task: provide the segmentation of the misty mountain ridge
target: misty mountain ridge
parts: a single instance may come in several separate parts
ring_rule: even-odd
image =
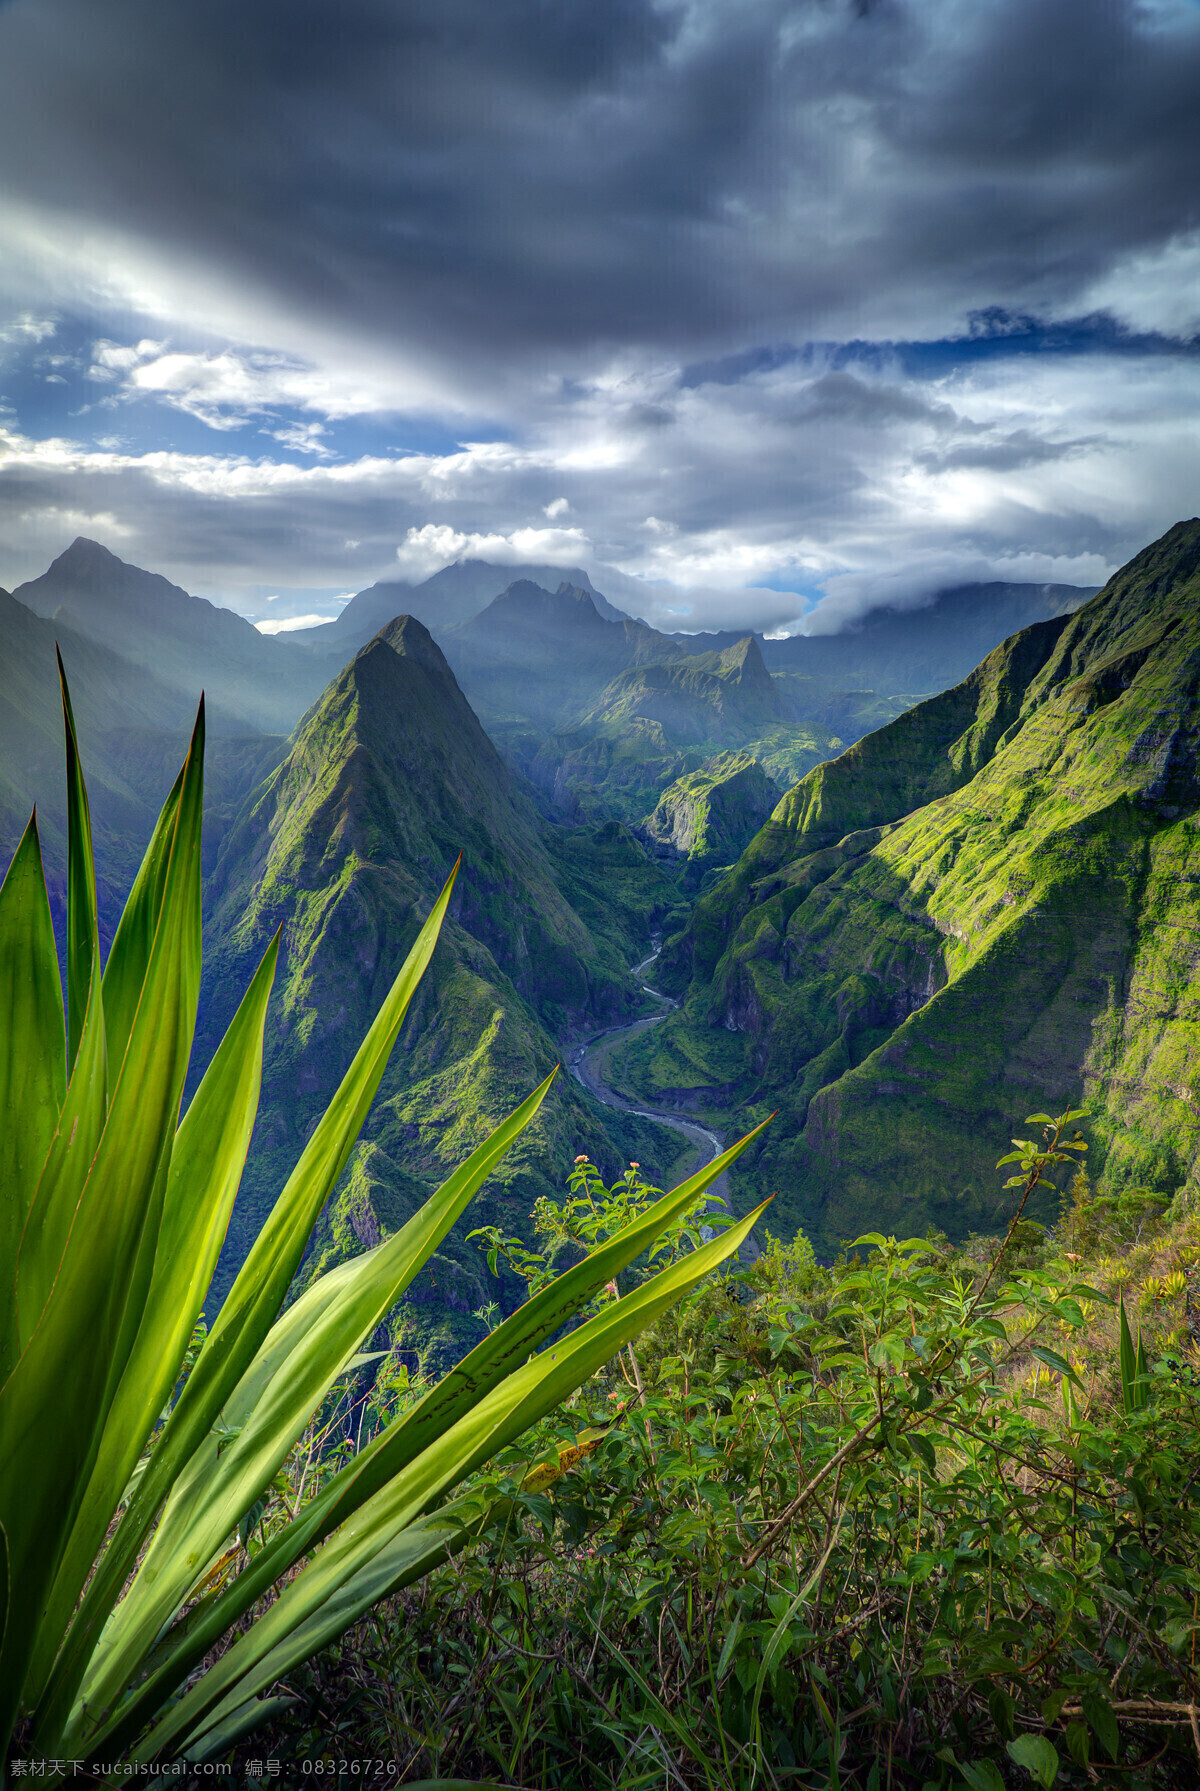
[[[773,637],[757,635],[767,667],[773,673],[837,684],[860,684],[887,694],[933,692],[959,682],[1002,640],[1039,620],[1070,613],[1095,594],[1099,587],[995,582],[965,584],[937,591],[922,605],[899,607],[883,603],[834,632]],[[670,637],[692,653],[719,650],[735,644],[740,637],[735,630],[689,635],[675,634]]]
[[[8,675],[0,696],[0,836],[13,842],[40,793],[48,857],[54,866],[62,856],[59,706],[52,647],[62,645],[92,780],[98,829],[112,844],[103,875],[138,852],[171,777],[166,768],[205,688],[211,741],[209,857],[245,788],[246,766],[273,763],[285,737],[320,695],[332,671],[355,653],[358,626],[422,589],[443,621],[443,644],[469,697],[512,765],[529,776],[562,816],[642,820],[675,778],[700,769],[708,757],[747,745],[746,727],[729,724],[730,703],[718,683],[708,684],[710,714],[695,702],[704,681],[670,673],[656,698],[646,681],[613,682],[655,662],[695,662],[711,674],[711,653],[727,651],[745,637],[668,636],[624,615],[595,590],[587,572],[464,561],[444,568],[418,587],[382,584],[358,594],[337,622],[309,632],[314,641],[263,635],[244,619],[124,560],[100,544],[82,536],[0,607],[0,651]],[[988,631],[989,605],[1000,604],[989,634],[1037,606],[1067,600],[1070,587],[966,587],[921,610],[865,622],[853,636],[757,644],[783,698],[778,727],[797,731],[755,748],[766,772],[781,786],[904,708],[945,649],[946,619]],[[797,652],[822,659],[820,675],[773,668]],[[676,746],[668,750],[653,715],[657,704],[671,707]],[[944,636],[935,649],[924,644],[930,623]],[[265,736],[261,747],[217,744]],[[829,670],[840,652],[845,677]]]
[[[275,733],[288,730],[325,685],[327,671],[290,643],[260,634],[243,616],[185,592],[160,575],[130,565],[96,542],[79,536],[41,576],[18,587],[13,597],[33,612],[151,672],[157,680],[195,705],[202,687],[218,716],[241,729]]]
[[[556,588],[563,582],[588,592],[599,615],[616,622],[630,619],[595,588],[588,574],[583,568],[560,568],[536,564],[505,566],[481,560],[469,559],[451,563],[417,584],[406,580],[380,581],[356,594],[333,621],[302,630],[289,631],[292,641],[323,653],[335,652],[348,644],[361,645],[398,613],[413,614],[435,633],[454,628],[479,614],[502,590],[524,580],[542,587]]]
[[[647,625],[624,616],[602,614],[592,591],[563,579],[553,591],[528,578],[513,581],[477,615],[438,636],[473,706],[486,722],[534,722],[551,728],[571,721],[594,703],[603,687],[621,671],[665,657],[682,657],[679,647]]]

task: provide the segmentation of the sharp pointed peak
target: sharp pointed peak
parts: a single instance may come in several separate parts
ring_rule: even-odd
[[[58,565],[75,562],[94,562],[105,563],[111,561],[126,565],[113,551],[103,544],[89,537],[77,536],[72,542],[51,564]]]
[[[448,662],[426,625],[413,615],[406,613],[392,618],[361,648],[350,667],[384,652],[412,662],[441,677],[453,678]]]

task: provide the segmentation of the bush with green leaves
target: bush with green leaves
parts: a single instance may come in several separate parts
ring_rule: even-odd
[[[457,1484],[542,1418],[739,1243],[754,1215],[555,1344],[563,1324],[694,1203],[724,1160],[651,1207],[525,1304],[449,1374],[351,1455],[254,1552],[238,1547],[313,1415],[538,1107],[549,1084],[537,1088],[397,1234],[319,1278],[291,1306],[283,1307],[314,1223],[345,1165],[447,911],[452,875],[207,1333],[195,1330],[241,1177],[259,1096],[265,1016],[280,943],[274,939],[181,1120],[200,981],[203,708],[102,968],[88,804],[64,682],[68,785],[66,1017],[35,816],[0,888],[0,1260],[0,1530],[3,1639],[0,1655],[0,1753],[19,1727],[22,1756],[136,1762],[213,1756],[275,1707],[262,1693],[376,1602],[452,1555],[489,1516],[486,1506],[448,1498]]]
[[[1071,1156],[1073,1111],[1016,1147],[1016,1211],[1007,1234],[978,1261],[940,1242],[865,1236],[828,1270],[799,1242],[697,1289],[641,1339],[644,1399],[614,1361],[570,1405],[476,1477],[478,1510],[505,1508],[502,1546],[466,1550],[307,1671],[292,1729],[276,1731],[275,1747],[319,1760],[338,1728],[340,1748],[395,1759],[400,1775],[483,1773],[557,1791],[673,1786],[739,1791],[788,1786],[817,1791],[994,1791],[1041,1786],[1192,1787],[1200,1780],[1200,1388],[1196,1350],[1139,1346],[1115,1307],[1049,1239],[1036,1266],[1025,1266],[1017,1232],[1030,1193]],[[1185,1218],[1163,1249],[1192,1248],[1197,1221]],[[549,1481],[529,1473],[553,1449],[565,1470]]]

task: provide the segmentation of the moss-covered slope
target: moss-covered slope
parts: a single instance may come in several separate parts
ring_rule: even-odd
[[[601,695],[593,710],[583,718],[583,725],[601,728],[627,725],[634,721],[656,724],[670,742],[679,745],[693,745],[708,739],[722,739],[726,745],[740,744],[786,719],[783,701],[763,661],[761,651],[753,635],[722,651],[662,660],[622,672]]]
[[[581,831],[576,853],[547,851],[532,804],[517,791],[427,631],[411,618],[399,618],[363,649],[304,719],[283,762],[250,798],[228,839],[210,883],[212,925],[205,998],[205,1031],[210,1048],[273,931],[283,924],[283,947],[269,1036],[260,1119],[224,1272],[243,1251],[343,1073],[460,850],[463,860],[451,914],[388,1071],[367,1134],[322,1233],[322,1257],[412,1208],[559,1060],[553,1038],[623,1017],[635,998],[625,967],[670,887],[625,829],[606,840]],[[617,1169],[622,1150],[663,1158],[664,1140],[602,1117],[564,1075],[534,1124],[485,1193],[482,1215],[512,1225],[559,1180],[580,1148]],[[472,1310],[490,1296],[476,1252],[451,1243],[438,1272],[471,1287]],[[569,886],[583,906],[608,877],[622,898],[581,916],[562,889]]]
[[[699,904],[687,933],[668,944],[663,975],[688,994],[685,1011],[625,1062],[632,1086],[677,1087],[684,1066],[700,1104],[738,1099],[781,1107],[751,1178],[780,1195],[777,1209],[828,1247],[868,1226],[907,1232],[933,1221],[956,1233],[992,1220],[994,1143],[1035,1107],[1084,1092],[1097,1111],[1098,1167],[1106,1181],[1184,1182],[1200,1154],[1200,789],[1200,520],[1178,525],[1138,557],[1081,611],[1028,628],[995,650],[963,684],[916,708],[806,777],[785,796],[732,873]]]

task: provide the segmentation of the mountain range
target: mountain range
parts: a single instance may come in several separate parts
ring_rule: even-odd
[[[219,1296],[457,855],[464,855],[450,919],[351,1167],[323,1219],[310,1272],[394,1229],[443,1173],[580,1039],[650,1011],[628,969],[666,932],[659,973],[684,1004],[673,1019],[615,1049],[614,1076],[636,1102],[696,1109],[728,1128],[773,1105],[781,1112],[738,1187],[779,1190],[778,1219],[807,1228],[825,1251],[868,1221],[899,1229],[932,1219],[957,1233],[987,1220],[993,1156],[1014,1115],[1086,1080],[1102,1107],[1103,1174],[1184,1176],[1191,1161],[1190,1109],[1168,1123],[1162,1103],[1192,1099],[1194,1020],[1182,996],[1194,782],[1197,524],[1181,525],[1088,603],[1070,587],[967,588],[840,636],[787,641],[665,635],[608,604],[584,573],[463,563],[418,586],[374,585],[308,638],[277,638],[82,539],[15,595],[0,594],[0,845],[13,846],[34,797],[40,802],[57,919],[62,920],[61,732],[53,644],[67,663],[92,796],[107,929],[182,755],[200,682],[208,692],[202,1043],[210,1049],[272,931],[284,930],[255,1142],[213,1298]],[[661,1180],[683,1160],[680,1135],[600,1103],[565,1075],[471,1219],[515,1228],[582,1149],[611,1174],[632,1157]],[[399,1320],[448,1357],[481,1332],[478,1312],[495,1290],[460,1231],[447,1240]],[[984,636],[982,664],[923,702],[917,692]],[[400,597],[429,613],[386,613]]]
[[[353,596],[334,621],[292,633],[292,641],[324,654],[360,646],[398,613],[414,614],[436,633],[463,624],[481,612],[500,591],[512,585],[526,583],[557,588],[565,577],[568,587],[587,591],[600,617],[619,622],[630,619],[593,587],[590,577],[582,568],[562,569],[540,564],[517,565],[501,568],[487,561],[469,559],[448,565],[416,585],[402,580],[379,582]]]
[[[1200,851],[1200,519],[1177,525],[1074,613],[1037,622],[994,649],[971,675],[812,771],[787,792],[739,859],[664,948],[660,974],[684,1001],[678,1016],[626,1049],[621,1073],[634,1096],[713,1110],[780,1108],[744,1185],[780,1193],[776,1211],[827,1250],[863,1228],[911,1234],[932,1222],[955,1234],[996,1225],[996,1146],[1021,1130],[1029,1111],[1086,1100],[1094,1114],[1092,1171],[1104,1189],[1143,1185],[1168,1194],[1191,1182],[1200,1154]]]

